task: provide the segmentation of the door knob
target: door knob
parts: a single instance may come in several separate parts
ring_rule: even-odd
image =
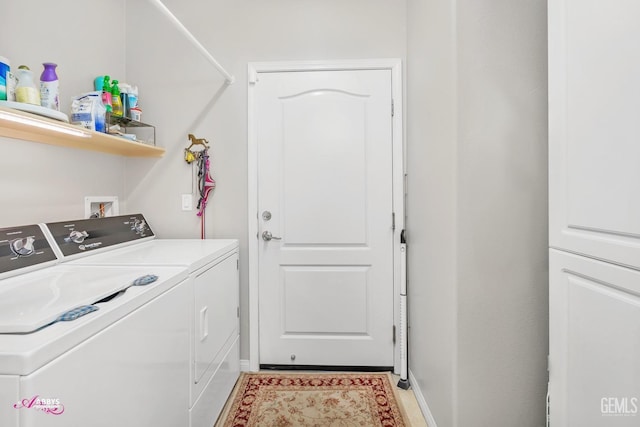
[[[274,237],[270,231],[265,231],[262,233],[262,237],[264,241],[279,240],[283,239],[280,237]]]

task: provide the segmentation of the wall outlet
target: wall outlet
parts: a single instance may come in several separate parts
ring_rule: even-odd
[[[185,211],[192,211],[193,209],[193,198],[192,194],[182,194],[182,210]]]

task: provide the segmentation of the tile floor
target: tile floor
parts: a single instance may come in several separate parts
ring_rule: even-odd
[[[408,418],[409,426],[414,427],[428,427],[424,417],[420,409],[415,396],[411,388],[408,390],[403,390],[397,387],[396,391],[401,404],[403,407]],[[394,375],[393,377],[397,384],[399,377]]]

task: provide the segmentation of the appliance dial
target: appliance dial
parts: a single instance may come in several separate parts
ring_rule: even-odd
[[[146,222],[143,220],[137,220],[136,218],[133,228],[137,234],[143,234],[146,230]]]
[[[64,239],[66,243],[67,242],[81,243],[89,236],[87,232],[85,231],[79,231],[75,230],[70,233],[68,237]]]
[[[35,238],[31,236],[27,236],[29,237],[15,239],[10,242],[10,246],[12,251],[15,255],[24,257],[32,255],[35,251],[34,244]]]

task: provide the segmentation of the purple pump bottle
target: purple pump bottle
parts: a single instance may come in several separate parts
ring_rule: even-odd
[[[44,69],[40,77],[40,84],[41,106],[58,111],[60,110],[59,99],[59,83],[56,71],[57,64],[53,63],[43,63]]]

